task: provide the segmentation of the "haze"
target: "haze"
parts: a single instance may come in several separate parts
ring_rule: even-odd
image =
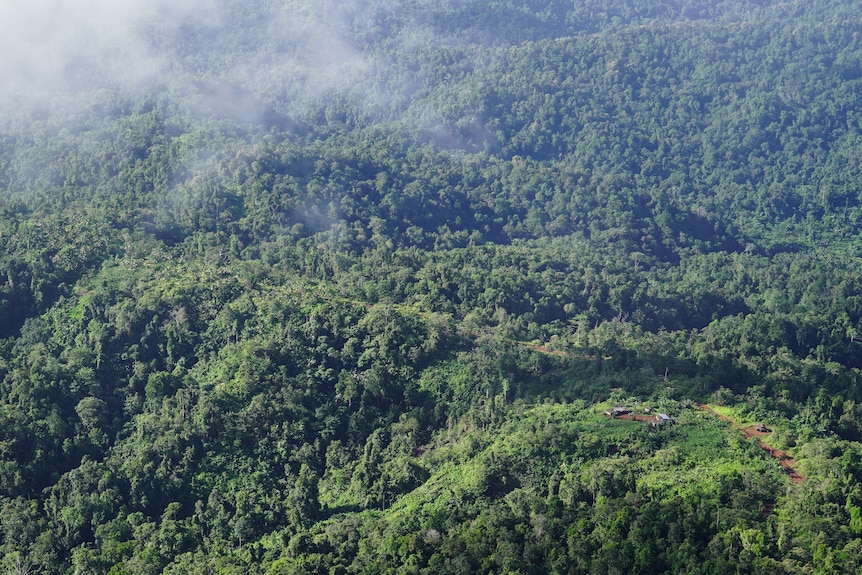
[[[355,84],[351,81],[369,65],[345,35],[348,13],[356,7],[350,3],[328,6],[322,3],[304,1],[274,4],[239,3],[228,0],[93,0],[32,0],[28,3],[7,1],[0,5],[0,93],[27,101],[48,96],[79,94],[98,89],[132,90],[146,87],[178,89],[185,94],[206,86],[194,100],[210,108],[216,99],[221,107],[233,108],[233,116],[255,116],[260,105],[249,103],[248,93],[269,102],[314,98],[324,92]],[[244,93],[231,99],[236,87]],[[254,28],[254,37],[244,31]]]

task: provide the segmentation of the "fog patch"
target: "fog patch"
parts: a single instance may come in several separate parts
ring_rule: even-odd
[[[0,65],[3,92],[33,96],[52,93],[86,90],[98,87],[120,87],[137,88],[170,72],[170,62],[157,52],[151,42],[154,26],[161,27],[163,32],[177,29],[190,19],[215,25],[219,22],[217,6],[213,0],[95,0],[28,0],[28,2],[6,2],[0,5],[0,48],[3,54]]]
[[[434,72],[411,65],[422,60],[421,51],[462,44],[464,39],[440,32],[433,5],[386,1],[283,0],[278,2],[258,0],[33,0],[0,3],[0,99],[6,115],[20,108],[39,108],[37,102],[49,102],[41,107],[62,120],[64,108],[76,106],[80,98],[108,91],[138,99],[144,89],[152,95],[163,94],[179,103],[194,118],[224,118],[233,122],[289,129],[306,117],[317,125],[328,109],[341,111],[360,121],[398,120],[415,116],[408,109],[436,88]],[[448,140],[434,111],[427,126],[419,128]],[[471,2],[450,2],[445,15],[462,14]]]

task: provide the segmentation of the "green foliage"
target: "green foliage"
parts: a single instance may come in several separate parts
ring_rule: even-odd
[[[858,8],[852,1],[560,1],[283,3],[221,1],[221,21],[165,27],[146,20],[149,46],[172,63],[173,74],[149,88],[84,90],[72,98],[42,96],[3,113],[0,131],[0,569],[17,573],[849,573],[860,571],[862,488],[862,292],[859,98],[862,76]],[[795,484],[761,446],[694,405],[714,401],[739,424],[763,422],[773,429],[768,444],[786,451],[805,481]],[[603,410],[625,404],[640,414],[671,413],[675,426],[607,417]],[[320,27],[332,51],[315,58],[302,48]],[[304,32],[276,35],[289,12]]]

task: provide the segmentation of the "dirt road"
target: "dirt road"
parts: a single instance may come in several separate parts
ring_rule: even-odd
[[[787,452],[772,447],[768,445],[763,441],[759,441],[760,446],[772,457],[778,460],[780,464],[788,474],[795,485],[806,479],[795,470],[796,462]],[[732,420],[716,412],[706,404],[698,404],[698,407],[713,414],[720,419],[728,423],[742,433],[745,438],[758,438],[767,435],[767,433],[755,430],[754,426],[744,427],[737,426]]]

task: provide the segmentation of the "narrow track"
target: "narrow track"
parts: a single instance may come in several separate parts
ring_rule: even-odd
[[[796,461],[785,451],[774,448],[768,445],[763,441],[759,440],[759,446],[772,457],[778,460],[780,464],[789,475],[795,485],[805,480],[805,477],[798,473],[795,469]],[[745,438],[761,438],[768,433],[756,431],[753,426],[743,427],[736,425],[731,419],[716,412],[708,404],[697,404],[700,409],[710,412],[721,420],[726,422],[742,433]]]

